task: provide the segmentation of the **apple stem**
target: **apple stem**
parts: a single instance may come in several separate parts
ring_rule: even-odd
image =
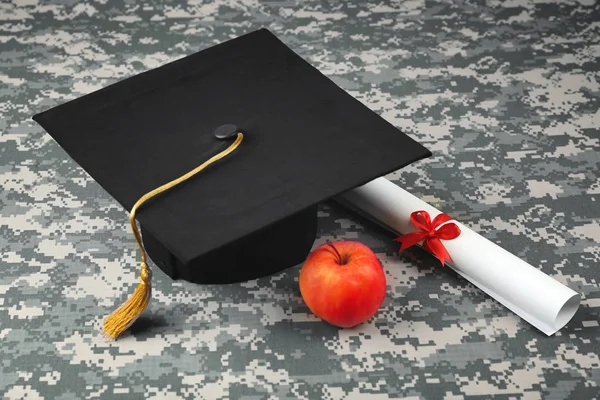
[[[343,260],[341,255],[337,249],[330,240],[327,240],[326,242],[335,252],[338,258],[338,262],[340,265],[344,265]]]

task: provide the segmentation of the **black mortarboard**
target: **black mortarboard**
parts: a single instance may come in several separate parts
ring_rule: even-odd
[[[154,262],[171,277],[199,283],[219,283],[245,280],[267,275],[304,262],[315,240],[317,204],[429,155],[429,151],[352,97],[291,50],[267,30],[262,29],[204,50],[192,55],[117,83],[34,116],[35,120],[110,194],[128,210],[146,193],[184,174],[232,145],[232,140],[218,139],[214,133],[243,133],[243,142],[227,157],[211,165],[198,175],[149,200],[141,207],[137,216],[142,232],[144,247]]]

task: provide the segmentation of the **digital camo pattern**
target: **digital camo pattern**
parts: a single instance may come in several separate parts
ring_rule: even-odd
[[[592,1],[452,1],[356,2],[227,0],[214,3],[198,1],[18,0],[0,2],[0,250],[0,393],[7,399],[151,398],[156,399],[388,399],[585,399],[600,398],[600,293],[599,284],[600,240],[600,6]],[[331,204],[321,206],[318,245],[329,239],[360,240],[380,256],[388,281],[387,297],[376,317],[356,329],[340,330],[317,320],[301,301],[297,281],[300,266],[268,278],[227,286],[202,286],[171,281],[155,267],[154,297],[149,310],[123,339],[109,344],[98,336],[101,319],[131,292],[138,281],[136,246],[128,228],[126,212],[97,185],[30,118],[34,114],[122,79],[263,26],[268,28],[346,90],[432,150],[434,156],[390,176],[396,182],[582,294],[582,305],[573,320],[555,336],[547,337],[419,250],[413,249],[399,255],[392,235]]]

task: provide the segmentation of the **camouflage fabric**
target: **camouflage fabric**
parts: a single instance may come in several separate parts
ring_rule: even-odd
[[[0,261],[0,394],[7,399],[151,398],[156,399],[484,399],[591,399],[600,397],[600,296],[598,265],[600,258],[600,6],[592,1],[535,1],[357,2],[227,0],[218,2],[151,0],[135,1],[17,0],[0,2]],[[154,267],[154,297],[148,311],[119,342],[106,342],[97,334],[103,318],[132,291],[138,280],[136,247],[127,223],[127,214],[30,119],[34,113],[264,25],[346,90],[433,151],[434,156],[391,175],[391,179],[582,294],[582,305],[572,321],[553,337],[547,337],[416,248],[399,255],[391,234],[330,203],[320,207],[318,246],[328,239],[359,240],[372,248],[382,260],[388,281],[387,297],[376,317],[356,329],[339,330],[313,317],[300,298],[297,280],[300,266],[271,277],[234,285],[204,286],[172,281]]]

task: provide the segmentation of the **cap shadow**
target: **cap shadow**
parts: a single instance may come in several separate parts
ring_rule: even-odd
[[[136,337],[136,339],[146,339],[154,335],[163,328],[169,326],[169,324],[165,318],[161,316],[155,316],[151,317],[142,315],[130,326],[128,330],[131,335]]]

